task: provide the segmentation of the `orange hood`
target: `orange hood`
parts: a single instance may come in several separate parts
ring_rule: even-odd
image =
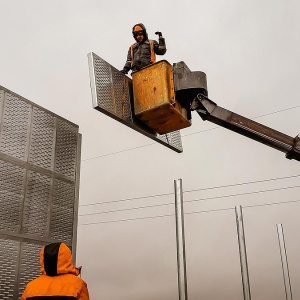
[[[79,269],[75,267],[75,266],[72,262],[72,255],[70,250],[66,244],[62,243],[52,243],[42,248],[40,255],[40,261],[41,271],[43,275],[54,276],[62,274],[73,274],[77,276],[80,274]]]

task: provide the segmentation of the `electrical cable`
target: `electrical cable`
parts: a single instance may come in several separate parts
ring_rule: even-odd
[[[262,190],[258,191],[242,193],[232,194],[220,196],[205,198],[196,199],[184,201],[184,203],[189,203],[193,202],[206,201],[215,199],[219,199],[231,197],[248,195],[253,194],[276,191],[289,189],[294,188],[299,188],[300,186],[292,186],[290,187],[286,187],[275,189]],[[130,208],[111,210],[93,213],[81,214],[79,215],[80,217],[87,216],[104,214],[111,213],[127,211],[149,208],[157,207],[166,206],[174,204],[173,202],[169,202],[171,203],[166,203],[153,205],[149,205],[136,207]]]
[[[265,114],[254,117],[252,118],[255,119],[271,115],[282,112],[294,109],[299,108],[300,106],[296,106],[292,107],[284,109],[270,113]]]
[[[112,155],[118,154],[129,151],[134,150],[141,148],[146,147],[157,144],[155,143],[152,143],[148,144],[126,149],[118,151],[105,154],[98,156],[85,159],[82,159],[81,162],[83,162],[100,158]],[[300,107],[300,106],[296,106],[292,107],[284,109],[270,113],[265,114],[255,117],[251,118],[254,119],[259,118],[275,114],[290,110],[295,109]],[[200,133],[216,129],[221,128],[219,127],[215,127],[208,129],[194,132],[189,134],[182,135],[182,137],[184,137]]]
[[[300,200],[290,200],[292,201],[276,202],[262,204],[252,205],[243,206],[243,208],[248,208],[259,207],[268,206],[277,205],[289,203],[295,203],[300,202]]]
[[[166,217],[175,216],[174,212],[173,214],[169,214],[153,216],[136,218],[122,219],[117,220],[109,221],[86,223],[79,224],[79,226],[93,225],[98,224],[113,223],[129,221],[140,220],[148,219],[161,218]],[[185,215],[201,213],[212,212],[221,211],[232,210],[235,208],[224,208],[222,209],[207,210],[184,213]]]
[[[110,213],[119,212],[135,210],[139,209],[150,208],[156,207],[167,206],[175,203],[172,202],[170,203],[160,204],[154,205],[142,206],[130,208],[121,209],[113,210],[104,211],[100,212],[92,213],[83,214],[79,214],[80,217],[85,216],[97,215]]]
[[[196,214],[201,213],[212,212],[223,211],[234,210],[234,208],[232,207],[228,208],[216,209],[208,210],[196,211],[184,213],[184,215]]]
[[[140,220],[148,219],[161,218],[165,217],[174,216],[174,214],[169,214],[171,215],[162,215],[146,217],[137,218],[123,219],[116,220],[110,221],[97,222],[87,223],[79,224],[79,226],[93,225],[97,224],[114,223],[129,221]]]
[[[300,174],[298,175],[294,175],[282,177],[273,178],[261,180],[245,182],[243,183],[230,184],[226,185],[222,185],[214,187],[196,189],[184,191],[184,193],[186,193],[198,191],[209,190],[213,189],[222,188],[233,187],[238,186],[251,184],[258,183],[268,182],[278,180],[286,179],[295,178],[300,176]]]
[[[88,204],[79,205],[79,207],[83,207],[90,206],[106,204],[121,202],[123,202],[135,200],[151,198],[159,197],[173,194],[175,193],[162,193],[164,194],[151,195],[147,196],[137,197],[128,198],[117,200],[107,201],[99,202]]]
[[[101,158],[107,156],[118,154],[129,151],[141,148],[151,146],[149,145],[153,145],[156,143],[150,143],[152,144],[148,144],[140,146],[135,147],[122,150],[115,152],[110,153],[98,156],[85,159],[81,160],[82,162],[92,160],[99,158]]]
[[[123,219],[108,221],[95,222],[78,224],[78,226],[96,225],[99,224],[115,223],[122,222],[140,220],[148,219],[161,218],[166,217],[175,216],[175,214],[167,214],[163,215],[153,216],[146,217]],[[285,204],[300,202],[300,200],[295,200],[293,201],[277,202],[248,206],[244,206],[241,208],[249,208],[267,206]],[[232,207],[229,207],[231,208],[226,208],[209,210],[197,211],[184,213],[184,215],[197,214],[211,212],[233,210],[236,208]]]
[[[263,190],[251,192],[242,193],[232,194],[220,196],[215,197],[203,198],[191,200],[185,201],[185,203],[195,202],[200,201],[205,201],[215,199],[227,198],[230,197],[241,196],[254,194],[266,192],[271,192],[276,191],[289,189],[294,188],[299,188],[300,186],[293,186],[289,187],[285,187],[276,189]]]
[[[224,185],[205,188],[195,189],[185,191],[182,193],[186,193],[198,191],[203,191],[217,189],[221,188],[232,187],[251,184],[258,183],[260,183],[272,181],[286,179],[295,178],[300,176],[300,174],[298,175],[294,175],[282,177],[266,179],[262,180],[252,181],[234,184]],[[123,202],[142,199],[152,198],[170,195],[174,194],[174,192],[169,192],[171,193],[165,193],[153,195],[137,197],[128,198],[116,200],[99,202],[79,205],[79,207],[84,207],[97,205],[108,204],[112,203]]]

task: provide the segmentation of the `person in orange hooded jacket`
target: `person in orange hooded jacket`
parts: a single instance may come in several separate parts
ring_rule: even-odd
[[[62,243],[52,243],[42,248],[40,255],[40,263],[42,275],[28,283],[20,300],[89,300],[89,295],[86,283],[82,279],[77,276],[80,274],[80,268],[76,268],[72,262],[72,255],[70,250],[66,244]]]
[[[159,31],[155,33],[159,36],[159,42],[153,40],[149,40],[147,32],[145,26],[141,23],[137,23],[132,29],[132,33],[134,38],[136,42],[132,45],[130,47],[128,51],[126,63],[121,71],[122,73],[127,74],[130,69],[134,72],[140,70],[140,69],[152,64],[156,62],[156,55],[163,55],[167,52],[165,40],[162,35]]]

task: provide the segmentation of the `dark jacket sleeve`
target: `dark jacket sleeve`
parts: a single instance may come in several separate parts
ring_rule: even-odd
[[[163,55],[165,54],[167,50],[166,48],[165,39],[162,37],[160,37],[159,40],[159,42],[154,41],[154,52],[158,55]]]
[[[129,48],[127,56],[127,59],[123,69],[127,71],[129,71],[131,68],[132,60],[131,53],[131,49]]]

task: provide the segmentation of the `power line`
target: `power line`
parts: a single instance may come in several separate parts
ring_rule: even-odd
[[[261,180],[245,182],[243,183],[239,183],[226,185],[222,185],[213,187],[205,188],[196,189],[184,191],[184,193],[186,193],[198,191],[209,190],[213,189],[222,188],[233,187],[238,186],[251,184],[258,183],[268,182],[278,180],[286,179],[295,178],[300,176],[300,174],[298,175],[294,175],[283,177],[273,178]]]
[[[91,223],[87,223],[79,224],[79,226],[93,225],[97,224],[114,223],[129,221],[140,220],[149,219],[160,218],[174,216],[174,214],[168,214],[170,215],[165,214],[167,215],[162,215],[146,217],[137,218],[123,219],[115,220],[111,221],[95,222]]]
[[[164,196],[174,194],[172,193],[165,193],[161,194],[153,195],[137,197],[128,198],[117,200],[108,201],[98,202],[89,204],[85,204],[79,206],[81,207],[92,206],[97,205],[108,204],[112,203],[123,202],[135,200],[151,198]]]
[[[251,192],[242,193],[232,194],[220,196],[215,197],[203,198],[191,200],[185,201],[185,203],[191,202],[204,201],[215,199],[218,199],[231,197],[247,195],[261,193],[265,192],[269,192],[283,190],[295,188],[299,188],[300,186],[293,186],[289,187],[285,187],[276,189],[263,190]]]
[[[255,119],[271,115],[285,111],[291,110],[294,109],[299,108],[300,106],[296,106],[292,107],[289,108],[285,109],[284,109],[270,113],[265,114],[258,116],[252,118]]]
[[[97,215],[110,213],[119,212],[135,210],[139,209],[150,208],[156,207],[167,206],[175,203],[172,202],[170,203],[160,204],[154,205],[142,206],[130,208],[120,209],[104,211],[100,212],[92,213],[83,214],[79,214],[79,216],[86,216]]]
[[[128,221],[143,220],[148,219],[161,218],[175,216],[174,212],[173,214],[169,214],[153,216],[136,218],[123,219],[108,221],[87,223],[79,224],[79,226],[94,225],[98,224],[115,223]],[[235,208],[224,208],[226,209],[221,209],[207,210],[199,211],[184,213],[185,215],[201,213],[212,212],[220,211],[231,210]]]
[[[196,214],[200,213],[213,212],[224,211],[233,210],[235,209],[231,207],[229,208],[216,209],[208,210],[196,211],[184,213],[184,215]]]
[[[140,220],[150,219],[167,217],[174,216],[176,215],[174,214],[167,214],[163,215],[153,216],[146,217],[123,219],[109,221],[86,223],[78,224],[78,226],[96,225],[99,224],[115,223],[122,222]],[[248,208],[259,207],[276,205],[293,203],[300,202],[300,200],[295,200],[293,201],[277,202],[248,206],[243,206],[243,208]],[[226,208],[210,210],[196,211],[184,213],[184,215],[197,214],[211,212],[226,211],[236,209],[233,207],[229,207],[231,208]]]
[[[221,127],[212,127],[212,128],[204,130],[198,131],[191,133],[183,135],[181,136],[184,137],[197,134],[200,133],[201,133],[213,130],[220,128]]]
[[[98,156],[85,159],[82,160],[82,162],[90,160],[92,160],[103,157],[113,155],[118,154],[129,151],[133,150],[138,149],[152,145],[156,144],[154,143],[150,143],[152,144],[148,144],[140,146],[135,147],[122,150],[115,152],[110,153]]]
[[[294,175],[282,177],[266,179],[262,180],[252,181],[240,183],[225,185],[216,186],[212,187],[195,189],[183,191],[186,193],[198,191],[203,191],[216,189],[223,188],[238,186],[251,184],[258,183],[268,182],[273,181],[285,179],[295,178],[300,176],[300,174],[298,175]],[[137,197],[128,198],[116,200],[99,202],[87,204],[80,205],[80,207],[84,207],[91,206],[106,204],[121,202],[125,202],[127,201],[143,199],[159,197],[174,194],[174,192],[170,193],[165,193],[153,195]]]
[[[300,186],[290,186],[292,187],[287,187],[275,189],[262,190],[258,191],[242,193],[232,194],[221,196],[220,196],[205,198],[196,199],[184,201],[184,203],[198,202],[203,201],[226,198],[231,197],[248,195],[253,194],[276,191],[283,190],[300,187]],[[78,216],[85,216],[98,215],[111,213],[127,211],[149,208],[166,206],[175,204],[172,202],[168,203],[166,203],[154,205],[149,205],[136,207],[130,208],[111,210],[93,213],[81,214]]]
[[[260,207],[267,206],[278,205],[282,204],[295,203],[300,202],[300,200],[290,200],[292,201],[276,202],[261,204],[253,205],[243,206],[243,208],[247,208]]]
[[[157,143],[152,143],[148,144],[126,149],[118,151],[105,154],[102,155],[80,160],[83,162],[100,158],[121,153],[126,152],[133,150],[139,149],[145,147],[152,146],[150,145],[154,145]],[[299,108],[300,106],[296,106],[285,109],[261,115],[256,117],[252,117],[252,119],[260,118],[262,117],[271,115],[294,109]],[[221,127],[214,127],[209,129],[198,131],[197,131],[193,133],[182,135],[182,137],[184,137],[200,133],[204,132],[209,131],[220,128]]]

